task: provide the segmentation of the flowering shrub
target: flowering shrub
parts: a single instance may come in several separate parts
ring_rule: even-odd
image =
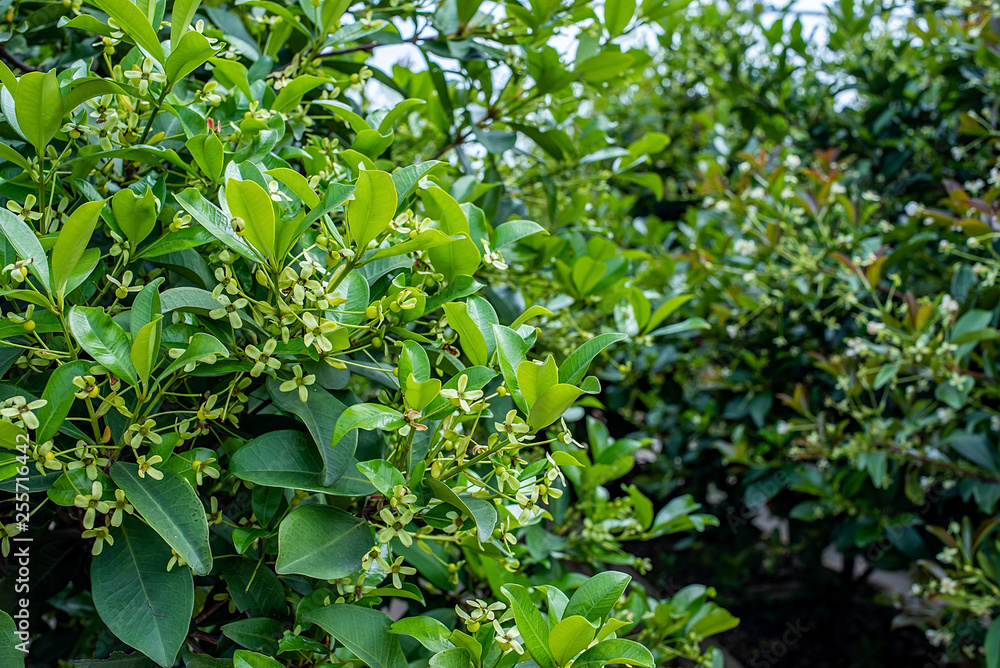
[[[549,97],[561,89],[561,107],[579,106],[573,92],[600,97],[603,84],[645,58],[614,40],[645,17],[632,3],[609,3],[603,24],[566,6],[507,4],[502,15],[458,2],[355,6],[333,2],[206,4],[96,0],[86,3],[19,2],[4,15],[0,196],[2,419],[3,556],[18,559],[30,541],[31,600],[15,596],[14,578],[6,577],[0,631],[5,666],[34,661],[83,665],[287,666],[356,665],[403,668],[412,660],[457,667],[503,668],[529,659],[542,668],[623,664],[651,667],[680,656],[721,665],[721,654],[700,642],[737,624],[700,584],[663,597],[608,564],[644,573],[651,564],[628,553],[627,543],[716,524],[686,495],[661,508],[634,486],[613,497],[607,486],[630,471],[639,442],[612,438],[603,424],[573,405],[597,407],[601,383],[587,370],[627,334],[566,333],[556,315],[559,287],[530,288],[539,271],[557,273],[578,299],[619,281],[626,265],[595,237],[583,251],[555,196],[547,206],[517,194],[538,155],[555,155],[564,165],[545,180],[566,193],[584,178],[612,200],[600,162],[630,156],[615,172],[624,176],[666,145],[664,136],[619,148],[580,111],[567,125]],[[428,66],[382,71],[364,64],[371,52],[394,44],[420,50]],[[576,63],[561,62],[549,39],[586,22]],[[674,310],[669,301],[639,326],[654,329]]]

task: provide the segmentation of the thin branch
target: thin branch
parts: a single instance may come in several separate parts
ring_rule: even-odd
[[[8,51],[5,44],[0,45],[0,57],[9,62],[16,67],[26,73],[35,72],[39,71],[38,69],[29,65]]]

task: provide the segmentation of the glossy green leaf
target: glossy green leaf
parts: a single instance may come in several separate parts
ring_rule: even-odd
[[[298,507],[283,520],[279,526],[277,562],[275,568],[279,574],[298,574],[325,580],[342,578],[361,568],[362,558],[375,544],[372,532],[367,523],[340,509],[327,506],[311,505]]]
[[[591,621],[596,622],[608,614],[613,608],[631,580],[631,576],[615,571],[605,571],[592,577],[586,581],[573,593],[564,612],[565,616],[579,615]]]
[[[170,41],[172,45],[179,43],[182,35],[188,30],[201,3],[201,0],[174,0],[171,7],[171,14]]]
[[[348,227],[351,238],[359,249],[363,250],[386,229],[394,216],[396,197],[395,186],[391,176],[385,172],[370,170],[366,170],[359,173],[353,198],[348,204],[347,209]]]
[[[462,348],[473,364],[479,366],[488,365],[488,349],[483,333],[479,327],[468,314],[466,304],[461,302],[445,303],[443,308],[447,317],[449,326],[459,334]]]
[[[190,30],[182,35],[176,43],[172,43],[171,53],[167,58],[165,68],[165,75],[170,84],[176,83],[201,66],[217,53],[217,49],[211,45],[206,37],[196,30]]]
[[[93,558],[90,573],[95,607],[102,620],[116,636],[166,668],[173,665],[175,658],[187,635],[194,607],[194,588],[191,570],[175,566],[169,573],[165,567],[171,558],[171,548],[148,527],[138,520],[126,517],[121,527],[112,530],[113,544],[104,546],[101,553]]]
[[[315,623],[372,668],[407,668],[408,664],[400,648],[398,636],[392,633],[393,620],[387,615],[376,610],[359,606],[346,604],[333,604],[313,611],[305,615],[305,621]]]
[[[584,391],[576,386],[560,383],[550,387],[541,394],[530,408],[527,423],[532,429],[536,431],[545,427],[557,420],[568,410]]]
[[[548,644],[548,636],[549,630],[546,622],[524,587],[517,584],[506,584],[501,587],[501,591],[508,600],[525,647],[530,654],[532,659],[542,668],[553,668],[555,662]]]
[[[550,630],[548,640],[549,647],[554,661],[557,666],[564,666],[574,657],[586,648],[594,638],[597,630],[594,625],[582,616],[574,615],[565,617]]]
[[[541,396],[558,383],[558,370],[554,359],[550,354],[544,362],[524,361],[517,366],[516,373],[519,388],[529,408],[533,407]]]
[[[148,523],[187,563],[195,574],[206,575],[211,571],[213,561],[208,539],[208,526],[205,509],[189,483],[179,475],[169,470],[161,470],[164,478],[157,480],[148,475],[140,478],[137,465],[119,461],[112,466],[110,473],[113,480],[126,494],[129,501]]]
[[[463,513],[467,517],[471,518],[476,524],[479,541],[484,544],[489,541],[497,522],[498,516],[495,506],[491,502],[473,497],[467,494],[458,494],[446,484],[433,478],[426,478],[425,483],[436,498],[447,503]]]
[[[35,430],[35,439],[42,444],[56,435],[68,414],[76,398],[74,394],[79,389],[71,383],[76,376],[88,375],[92,363],[85,361],[72,361],[61,365],[55,369],[49,377],[41,398],[47,401],[45,406],[39,409],[36,413],[40,426]]]
[[[0,227],[11,245],[16,251],[19,258],[32,261],[28,269],[37,277],[45,289],[49,290],[51,285],[48,261],[47,257],[35,233],[26,222],[5,208],[0,210]]]
[[[242,237],[237,235],[230,219],[218,207],[208,202],[196,189],[190,188],[183,191],[175,196],[178,202],[198,223],[202,225],[217,239],[234,252],[254,262],[263,262],[264,257]]]
[[[559,366],[559,379],[560,383],[572,384],[579,383],[583,378],[593,359],[606,348],[614,343],[627,339],[627,335],[615,333],[600,334],[589,340],[578,348]]]
[[[222,173],[224,165],[224,148],[221,141],[214,131],[197,135],[187,140],[185,144],[197,164],[204,174],[208,176],[212,182],[218,181]]]
[[[650,650],[638,643],[627,639],[608,639],[600,642],[580,655],[574,662],[574,668],[601,668],[608,664],[635,666],[639,666],[643,668],[653,668],[656,664]]]
[[[104,205],[104,200],[82,203],[68,218],[60,231],[52,252],[52,272],[53,288],[60,297],[65,294],[66,288],[73,272],[81,261],[93,234]]]
[[[126,334],[118,324],[99,307],[74,306],[69,312],[67,323],[72,334],[79,343],[95,360],[120,378],[133,385],[137,382],[136,372],[130,357],[131,345]]]
[[[366,404],[350,405],[341,415],[337,421],[331,443],[338,443],[348,433],[355,429],[373,430],[375,429],[394,430],[404,425],[404,421],[402,415],[394,409],[378,404]]]
[[[8,666],[11,668],[24,668],[26,653],[17,647],[23,641],[16,635],[17,629],[15,621],[7,612],[0,611],[0,665]]]
[[[145,325],[133,335],[133,340],[130,352],[130,359],[140,380],[147,381],[157,361],[160,345],[162,325],[162,317],[157,317]]]
[[[46,73],[38,72],[30,72],[21,76],[14,94],[17,123],[22,133],[40,154],[61,128],[64,113],[63,100],[55,70]]]
[[[499,250],[520,240],[539,233],[548,234],[547,230],[538,224],[531,221],[523,220],[513,220],[502,224],[497,227],[493,233],[491,246],[495,250]]]
[[[107,14],[114,19],[123,32],[155,60],[161,64],[165,62],[163,50],[155,31],[146,15],[133,3],[129,0],[86,0],[91,4]]]
[[[245,225],[243,236],[262,256],[274,259],[275,255],[276,227],[275,214],[272,201],[266,190],[254,181],[230,179],[226,186],[226,202],[233,217],[242,219]]]

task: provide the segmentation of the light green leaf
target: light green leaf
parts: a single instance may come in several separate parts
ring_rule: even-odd
[[[415,638],[424,647],[433,652],[440,652],[454,647],[453,643],[448,639],[451,634],[451,630],[435,618],[423,615],[405,617],[392,624],[391,632],[396,634],[405,635]]]
[[[421,411],[439,396],[442,385],[439,379],[430,379],[423,382],[416,381],[412,373],[406,378],[404,395],[408,406],[417,411]]]
[[[75,306],[70,310],[67,323],[71,332],[79,343],[94,359],[98,363],[109,369],[112,373],[134,386],[137,381],[136,373],[130,359],[131,346],[127,336],[119,325],[99,307],[89,307]]]
[[[327,506],[310,505],[297,507],[279,524],[278,555],[275,570],[280,574],[298,574],[323,580],[331,580],[344,577],[361,568],[363,557],[375,544],[372,532],[367,523],[340,509]]]
[[[458,302],[451,302],[443,305],[449,326],[459,334],[463,350],[475,366],[483,366],[489,363],[487,344],[485,338],[479,327],[468,314],[466,303]]]
[[[319,197],[309,184],[308,180],[301,174],[289,168],[281,167],[265,171],[264,173],[286,186],[310,208],[314,208],[319,205],[320,201]]]
[[[213,131],[208,133],[196,135],[187,140],[185,144],[200,169],[215,183],[220,178],[224,165],[224,148],[221,141]]]
[[[176,83],[209,60],[218,50],[212,46],[204,35],[194,29],[184,33],[177,43],[171,41],[172,49],[165,66],[165,75],[170,86]]]
[[[139,378],[144,382],[146,382],[158,358],[160,344],[162,324],[162,317],[157,317],[150,322],[143,326],[134,336],[130,354],[130,358]]]
[[[588,579],[572,595],[564,613],[566,616],[579,615],[593,622],[597,622],[611,611],[631,580],[630,576],[616,571],[605,571]]]
[[[618,333],[609,333],[596,336],[579,347],[559,366],[559,379],[561,383],[574,384],[580,382],[593,359],[603,350],[614,343],[627,339],[627,335]]]
[[[226,347],[212,335],[201,332],[193,335],[187,347],[181,355],[170,363],[158,376],[158,380],[161,380],[190,363],[198,361],[210,356],[228,357],[229,353]]]
[[[653,668],[655,661],[650,651],[645,647],[634,641],[623,639],[609,639],[601,642],[586,651],[574,661],[574,668],[601,668],[606,665],[613,664],[620,664],[645,668]]]
[[[577,615],[572,615],[564,618],[551,629],[548,640],[548,644],[555,662],[556,666],[564,666],[574,657],[586,648],[595,637],[597,629],[584,617]]]
[[[183,34],[188,30],[201,3],[201,0],[174,0],[171,11],[171,18],[170,39],[171,45],[175,45],[179,43]]]
[[[246,650],[238,650],[234,652],[233,661],[233,668],[284,668],[283,664],[273,658],[254,652]]]
[[[129,312],[130,316],[130,324],[129,331],[133,334],[162,314],[161,299],[157,288],[165,281],[163,277],[156,279],[145,286],[136,294]]]
[[[40,155],[46,146],[60,130],[64,113],[63,100],[55,69],[47,73],[30,72],[21,76],[14,92],[16,119],[21,131]]]
[[[118,462],[112,466],[110,474],[115,483],[125,492],[129,501],[148,523],[187,563],[195,574],[206,575],[211,571],[213,561],[208,538],[208,525],[204,507],[190,484],[177,473],[163,469],[163,479],[156,480],[150,476],[140,478],[137,464]]]
[[[91,4],[110,16],[127,35],[150,56],[162,65],[165,61],[163,50],[155,31],[149,20],[139,8],[129,0],[86,0]]]
[[[266,190],[254,181],[230,179],[226,186],[226,202],[233,217],[241,218],[245,222],[244,237],[262,256],[274,259],[276,234],[274,206]]]
[[[30,260],[29,270],[38,277],[43,287],[47,290],[51,290],[51,286],[48,260],[41,244],[31,227],[22,219],[5,208],[0,210],[0,228],[21,259]]]
[[[153,531],[138,520],[126,517],[120,529],[112,529],[113,545],[105,545],[101,553],[93,558],[90,573],[95,607],[102,620],[115,636],[165,667],[172,666],[187,634],[194,606],[194,589],[191,571],[183,567],[175,567],[168,573],[166,566],[171,557],[170,548]]]
[[[531,221],[523,220],[512,220],[498,226],[493,233],[492,242],[492,246],[493,250],[499,250],[522,239],[539,233],[548,234],[547,230],[538,224]]]
[[[355,429],[373,430],[378,429],[389,431],[400,428],[405,422],[399,412],[389,407],[378,404],[355,404],[347,408],[338,419],[331,443],[337,443],[349,432]]]
[[[630,22],[635,12],[636,6],[636,0],[607,0],[604,6],[605,22],[605,26],[612,37],[618,36]]]
[[[396,197],[395,186],[391,176],[386,172],[371,170],[363,170],[358,177],[353,200],[349,201],[347,208],[348,225],[351,238],[362,253],[369,242],[377,238],[388,226],[394,216]]]
[[[512,322],[510,328],[515,331],[522,325],[524,324],[534,317],[545,316],[550,316],[554,315],[553,312],[544,307],[538,305],[534,305],[529,308],[520,316]]]
[[[86,251],[104,206],[104,200],[82,203],[68,218],[60,231],[52,252],[52,267],[54,288],[60,298],[64,295],[67,283]]]
[[[437,229],[431,228],[419,232],[416,238],[410,239],[401,243],[391,244],[387,247],[381,248],[365,259],[365,264],[387,257],[410,254],[420,250],[427,250],[463,239],[465,237],[459,236],[449,237]]]
[[[519,364],[516,371],[519,388],[529,408],[533,407],[539,398],[558,383],[558,370],[554,359],[550,354],[544,362],[524,361]]]
[[[299,75],[282,87],[270,108],[274,111],[280,113],[288,113],[294,110],[305,94],[319,86],[330,81],[330,79],[313,75]]]
[[[513,330],[499,325],[492,325],[497,342],[498,357],[505,384],[521,411],[527,413],[528,407],[519,388],[516,372],[518,365],[524,361],[528,347],[524,340]]]
[[[530,408],[527,423],[535,431],[542,429],[561,417],[585,391],[572,385],[562,383],[553,385],[537,398],[536,402]]]
[[[304,616],[304,621],[315,623],[372,668],[408,668],[408,664],[401,650],[398,637],[392,633],[393,620],[387,615],[374,609],[348,604],[334,604],[312,611]]]
[[[151,189],[147,186],[141,198],[130,188],[125,188],[116,193],[112,198],[112,208],[116,222],[134,249],[150,235],[156,222],[156,199]]]
[[[541,668],[553,668],[554,660],[547,641],[548,631],[548,625],[524,587],[517,584],[508,584],[501,587],[502,592],[510,603],[518,630],[530,655]]]
[[[662,322],[681,306],[692,299],[694,295],[680,295],[667,299],[658,306],[644,326],[644,330],[647,331],[654,329]]]
[[[245,258],[255,262],[262,263],[265,258],[236,233],[230,219],[217,207],[205,199],[197,189],[190,188],[174,196],[179,204],[199,223],[203,226],[217,239],[233,251]]]

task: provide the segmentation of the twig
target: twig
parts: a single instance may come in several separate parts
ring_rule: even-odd
[[[35,72],[39,71],[38,69],[29,65],[8,51],[5,44],[0,45],[0,57],[8,61],[13,65],[26,73]]]

